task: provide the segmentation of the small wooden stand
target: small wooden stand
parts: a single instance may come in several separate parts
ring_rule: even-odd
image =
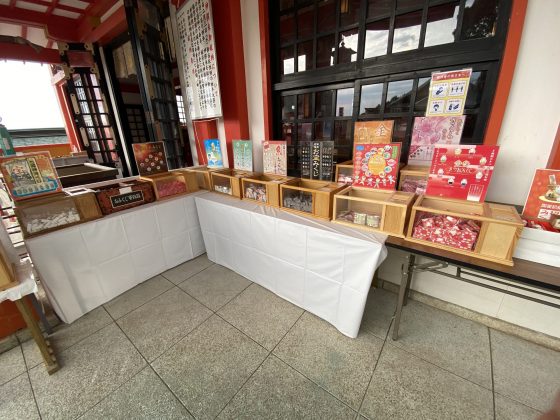
[[[344,189],[347,185],[322,181],[297,179],[297,181],[293,183],[281,185],[281,200],[280,205],[283,210],[329,220],[332,218],[333,201],[333,195]],[[298,193],[303,197],[311,198],[311,211],[298,210],[286,206],[285,200],[287,196],[295,194],[293,193]]]
[[[184,171],[167,171],[169,172],[160,173],[148,176],[141,176],[140,180],[151,182],[157,199],[159,201],[198,191],[199,189],[195,173]],[[163,195],[160,186],[167,182],[172,182],[175,181],[184,185],[184,192],[176,193],[178,194]]]
[[[211,177],[211,173],[216,172],[220,172],[229,170],[226,168],[209,168],[205,166],[191,166],[193,167],[182,168],[170,171],[171,172],[187,172],[194,173],[196,178],[196,182],[199,188],[205,190],[212,191],[213,189]]]
[[[407,165],[401,169],[399,173],[399,178],[398,189],[400,192],[403,182],[408,178],[412,178],[418,180],[428,180],[430,168],[429,166]]]
[[[404,238],[406,222],[411,210],[415,195],[411,193],[397,191],[379,190],[374,190],[367,188],[349,186],[334,196],[334,202],[333,221],[337,223],[367,230],[376,231],[390,235]],[[372,227],[365,224],[364,225],[337,218],[340,212],[345,210],[363,213],[369,215],[380,215],[380,220],[379,227]]]
[[[337,164],[336,163],[335,172],[335,182],[343,182],[338,179],[340,175],[348,176],[351,178],[353,175],[353,163],[352,159],[341,163]]]
[[[443,249],[457,253],[512,266],[513,262],[512,258],[515,247],[523,228],[522,220],[514,207],[490,203],[480,203],[420,195],[413,206],[407,232],[406,240],[437,248]],[[465,250],[412,237],[417,214],[422,212],[438,215],[447,215],[458,218],[474,220],[480,223],[481,228],[473,251]]]
[[[253,201],[260,204],[263,204],[274,207],[280,207],[280,186],[283,184],[294,184],[298,182],[296,178],[270,174],[257,175],[249,178],[241,178],[242,186],[242,191],[243,199]],[[247,188],[252,185],[258,185],[265,189],[266,193],[265,197],[265,201],[261,201],[246,197]]]

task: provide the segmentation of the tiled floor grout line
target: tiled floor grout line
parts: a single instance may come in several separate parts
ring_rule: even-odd
[[[182,283],[201,273],[216,264],[212,262],[208,267],[206,267],[199,271],[189,276],[183,280],[182,280],[178,283],[173,282],[173,281],[166,277],[165,277],[164,273],[158,274],[160,275],[170,282],[177,286]],[[193,261],[194,259],[192,260],[188,260],[181,264],[178,265],[180,265]],[[175,267],[169,270],[166,270],[166,272],[178,267],[178,266]],[[198,258],[197,256],[195,259]]]
[[[494,420],[496,420],[496,404],[494,379],[493,366],[492,344],[491,337],[490,328],[488,327],[487,326],[489,350],[490,360],[490,366],[492,385],[492,396],[493,408]]]
[[[214,313],[216,313],[217,314],[220,310],[226,306],[248,289],[251,285],[256,284],[250,280],[245,278],[246,277],[240,276],[242,277],[246,279],[246,280],[250,282],[246,287],[234,296],[224,304],[217,309]]]
[[[405,352],[417,358],[438,368],[459,378],[469,382],[479,387],[492,392],[492,389],[477,383],[472,380],[465,378],[454,372],[437,364],[422,357],[405,348],[396,345],[391,343],[391,341],[387,341],[389,345]]]
[[[537,408],[526,403],[518,400],[513,397],[506,395],[500,392],[493,392],[496,394],[501,396],[505,398],[513,401],[519,404],[532,410],[536,411],[541,414],[543,413],[542,409]]]
[[[24,355],[23,348],[21,344],[19,344],[20,351],[27,371],[23,372],[27,375],[27,380],[28,378],[30,388],[33,398],[39,417],[39,419],[42,419],[42,415],[39,407],[33,386],[30,376],[29,371],[27,368],[27,363]]]
[[[235,393],[227,402],[214,418],[215,420],[238,394],[242,390],[245,385],[254,375],[257,371],[272,354],[274,350],[278,345],[288,334],[303,315],[305,313],[305,309],[297,319],[287,331],[273,348],[270,352],[269,350],[265,348],[268,352],[267,356],[263,360],[259,365],[244,382]],[[261,344],[258,343],[238,328],[230,323],[230,322],[224,319],[218,314],[215,314],[222,319],[227,323],[239,331],[260,346],[264,348]]]
[[[374,368],[371,375],[363,396],[360,403],[359,407],[357,411],[356,420],[359,418],[362,407],[366,397],[374,375],[378,365],[387,341],[391,327],[395,319],[391,318],[382,346],[374,366]],[[367,418],[369,417],[363,416]]]
[[[193,418],[197,418],[191,412],[182,402],[169,386],[157,372],[152,366],[150,362],[147,359],[140,351],[122,328],[115,322],[115,324],[120,330],[126,338],[136,350],[141,357],[145,360],[146,364],[137,374],[141,372],[144,368],[149,367],[156,375],[177,400],[187,411]],[[124,383],[128,383],[135,375]],[[206,321],[205,319],[201,324],[202,326]],[[169,347],[172,348],[176,343]],[[195,330],[193,329],[191,332]]]

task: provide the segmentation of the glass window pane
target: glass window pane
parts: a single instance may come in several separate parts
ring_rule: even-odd
[[[294,50],[293,46],[289,46],[280,50],[281,60],[281,71],[283,75],[291,74],[294,73]]]
[[[293,124],[291,123],[285,123],[283,124],[282,125],[282,139],[286,141],[288,145],[292,144],[293,134]]]
[[[336,6],[334,0],[322,0],[318,2],[317,8],[318,6],[317,31],[318,33],[327,32],[335,29],[336,23]]]
[[[408,124],[409,117],[400,117],[398,118],[394,118],[394,125],[392,139],[397,142],[404,142],[406,137],[406,133]],[[402,157],[402,153],[401,151],[401,155]]]
[[[336,121],[335,120],[334,137],[335,143],[337,146],[342,145],[351,145],[353,140],[351,135],[352,121],[348,120],[340,120]]]
[[[425,4],[425,0],[397,0],[397,10],[404,9],[419,8],[423,8],[424,4]]]
[[[294,6],[294,0],[280,0],[280,11],[288,9]]]
[[[293,14],[286,15],[280,16],[280,25],[279,29],[280,35],[280,41],[282,45],[286,43],[291,42],[295,39],[296,29],[295,24],[295,20]]]
[[[332,136],[332,127],[333,123],[330,119],[326,121],[316,121],[315,124],[315,139],[318,140],[330,140]]]
[[[312,139],[312,123],[303,123],[297,125],[298,127],[298,142],[307,141],[311,141]]]
[[[367,19],[374,18],[389,15],[391,12],[393,0],[368,0]]]
[[[304,94],[298,95],[298,119],[303,119],[310,118],[312,117],[311,104],[312,95],[311,93],[308,93]]]
[[[319,118],[326,117],[332,117],[333,93],[335,91],[329,90],[327,91],[317,92],[315,100],[315,116]]]
[[[418,84],[415,101],[414,111],[421,112],[425,112],[427,107],[427,103],[429,94],[429,88],[431,79],[432,78],[428,77],[418,79]]]
[[[473,137],[476,126],[477,116],[476,114],[466,114],[465,124],[462,135],[461,140],[461,144],[478,144],[482,143],[482,139],[476,139]]]
[[[486,71],[480,72],[473,72],[470,80],[465,107],[467,109],[475,109],[479,107],[483,93],[484,88],[486,80]]]
[[[332,66],[334,62],[335,38],[334,33],[317,39],[316,65],[317,68],[321,67]]]
[[[298,44],[298,72],[306,71],[312,68],[313,60],[313,41],[308,41],[303,43]]]
[[[291,95],[289,96],[283,96],[282,99],[282,120],[291,120],[295,119],[296,111],[296,97],[295,95]]]
[[[365,45],[364,58],[369,58],[386,55],[388,42],[390,21],[386,19],[372,23],[371,23],[366,26],[366,32]]]
[[[354,88],[348,88],[344,89],[337,89],[336,115],[338,117],[351,117],[353,108]]]
[[[413,84],[413,80],[403,80],[399,81],[389,82],[387,92],[387,96],[385,109],[385,113],[407,112],[409,109]]]
[[[298,39],[306,38],[312,36],[314,32],[314,6],[309,6],[298,10],[297,15],[297,23]]]
[[[347,63],[357,61],[358,40],[358,27],[345,32],[340,33],[339,45],[338,52],[338,64],[343,63]]]
[[[469,39],[490,37],[494,36],[496,28],[496,23],[499,0],[466,0],[462,23],[461,36],[461,40]]]
[[[357,23],[359,18],[360,6],[361,0],[340,0],[340,26],[346,26]]]
[[[423,12],[419,11],[401,15],[396,17],[395,22],[394,36],[392,53],[412,50],[418,48],[420,36],[422,13]]]
[[[362,86],[361,91],[360,111],[360,115],[380,114],[381,110],[381,106],[383,89],[383,83],[375,84],[366,85]]]
[[[429,8],[428,12],[426,32],[424,46],[426,47],[454,42],[455,32],[457,23],[457,19],[459,11],[459,2],[453,2],[455,3],[446,4],[439,6]]]

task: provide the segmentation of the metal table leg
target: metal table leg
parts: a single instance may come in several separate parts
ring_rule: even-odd
[[[397,340],[402,310],[403,307],[406,303],[406,298],[414,269],[415,255],[411,254],[407,254],[405,258],[405,262],[403,263],[402,270],[401,280],[396,311],[392,337],[393,340]]]
[[[25,321],[41,353],[46,365],[48,373],[51,374],[55,372],[60,368],[57,362],[52,349],[49,344],[45,339],[31,311],[22,298],[14,302]]]

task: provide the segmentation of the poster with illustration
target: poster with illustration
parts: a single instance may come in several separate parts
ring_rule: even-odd
[[[263,173],[272,174],[287,176],[287,145],[286,141],[263,141]]]
[[[29,198],[51,194],[62,191],[62,186],[55,169],[49,151],[13,156],[0,157],[0,169],[2,173],[8,189],[14,201],[18,201]]]
[[[252,141],[248,140],[233,140],[234,169],[250,171],[253,171]]]
[[[430,87],[428,102],[425,116],[459,116],[463,114],[469,86],[472,69],[464,69],[462,70],[432,73]]]
[[[219,139],[208,139],[204,141],[205,152],[207,160],[207,168],[223,168],[223,160],[221,148]]]
[[[535,173],[527,199],[522,213],[524,217],[534,219],[549,221],[560,217],[560,170],[544,169],[537,169]]]
[[[480,202],[484,202],[493,171],[498,152],[500,146],[468,145],[436,145],[426,189],[426,195]]]
[[[432,161],[435,144],[459,144],[460,142],[464,126],[465,116],[459,116],[457,117],[415,117],[408,159],[408,165],[426,166],[430,166]]]
[[[394,125],[394,120],[386,120],[384,121],[371,121],[355,122],[354,129],[354,145],[359,144],[386,144],[391,142]]]
[[[146,143],[136,143],[132,144],[134,156],[140,176],[152,175],[169,171],[168,170],[167,161],[163,142],[150,142]]]
[[[399,167],[399,160],[401,147],[401,143],[391,143],[387,144],[360,144],[354,145],[354,157],[353,186],[358,186],[376,189],[391,190],[396,190],[396,183]]]

